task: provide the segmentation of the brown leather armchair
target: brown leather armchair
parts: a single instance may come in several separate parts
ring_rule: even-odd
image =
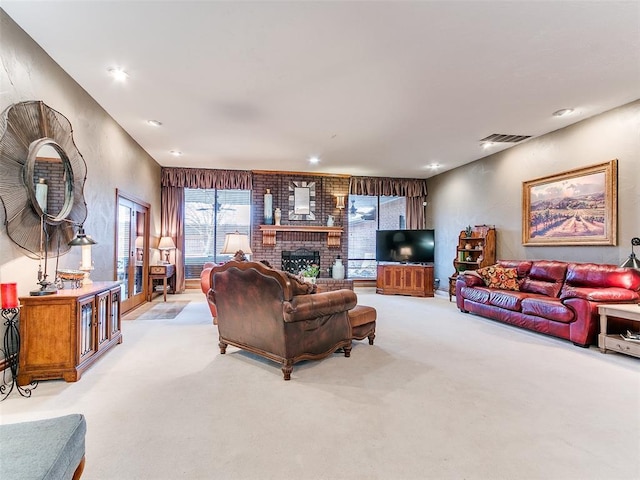
[[[272,269],[260,263],[231,261],[211,269],[211,286],[207,299],[216,306],[219,336],[220,353],[224,354],[229,344],[281,363],[284,380],[290,380],[293,364],[302,360],[323,359],[342,347],[345,358],[351,355],[351,328],[347,312],[358,303],[355,292],[346,289],[322,293],[306,294],[305,284],[299,284],[284,272]]]

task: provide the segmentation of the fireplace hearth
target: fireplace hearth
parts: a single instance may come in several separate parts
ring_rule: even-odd
[[[311,264],[320,265],[320,255],[319,251],[312,251],[304,248],[300,248],[293,251],[282,251],[281,258],[282,270],[283,270],[296,275],[300,273],[300,271],[311,265]]]

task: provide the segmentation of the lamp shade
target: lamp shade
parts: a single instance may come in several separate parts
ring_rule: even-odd
[[[234,254],[240,250],[246,254],[252,254],[249,241],[247,234],[242,234],[238,232],[226,234],[225,241],[221,254]]]
[[[175,244],[172,237],[164,236],[165,237],[161,237],[158,247],[159,250],[171,250],[176,248]]]
[[[135,242],[135,247],[138,248],[144,248],[144,237],[142,236],[137,236]]]
[[[343,195],[338,195],[336,198],[336,208],[341,210],[345,208],[345,196]]]
[[[93,245],[98,243],[91,238],[91,237],[86,235],[83,227],[80,227],[77,234],[68,244],[70,246],[76,246]]]

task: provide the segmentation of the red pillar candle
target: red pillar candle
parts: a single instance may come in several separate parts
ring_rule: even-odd
[[[17,308],[19,304],[18,302],[17,287],[17,283],[4,283],[0,285],[1,309],[10,309]]]

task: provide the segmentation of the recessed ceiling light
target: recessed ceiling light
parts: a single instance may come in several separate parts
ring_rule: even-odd
[[[171,150],[169,153],[174,156],[182,156],[183,154],[183,152],[176,150]]]
[[[430,169],[434,170],[439,168],[440,166],[440,164],[436,163],[431,163],[429,166]]]
[[[315,156],[313,156],[309,158],[309,163],[314,164],[318,164],[320,161],[319,157]]]
[[[483,148],[487,149],[493,146],[494,144],[494,142],[486,141],[484,142],[481,143],[481,144]]]
[[[560,117],[568,115],[570,115],[574,110],[570,108],[564,108],[566,109],[561,109],[556,111],[552,114],[553,116]]]
[[[157,127],[161,126],[162,124],[162,122],[155,120],[148,120],[147,123],[152,126]]]
[[[113,67],[108,69],[109,74],[116,80],[119,81],[125,81],[129,76],[127,72],[120,68]]]

